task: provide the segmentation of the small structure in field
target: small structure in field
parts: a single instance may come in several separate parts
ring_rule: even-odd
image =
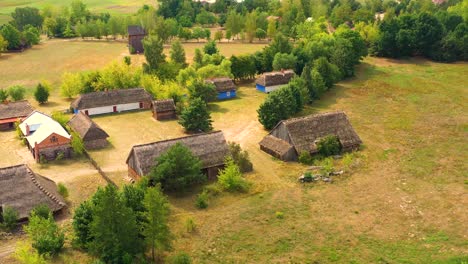
[[[63,158],[70,158],[72,153],[71,142],[71,136],[60,124],[49,116],[38,111],[34,111],[20,123],[19,127],[26,141],[28,147],[36,161],[40,162],[41,157],[47,160],[53,160],[60,156]]]
[[[237,89],[232,79],[227,77],[222,77],[218,78],[215,78],[206,80],[207,83],[210,83],[214,85],[216,90],[218,94],[217,98],[220,100],[235,98],[236,96],[236,91]]]
[[[13,102],[8,102],[0,103],[0,131],[9,130],[14,129],[14,123],[19,120],[20,121],[26,117],[34,111],[33,107],[25,99],[21,101]]]
[[[318,152],[316,144],[321,138],[331,135],[337,136],[343,151],[351,151],[359,148],[362,141],[354,130],[344,112],[339,111],[306,116],[307,117],[296,118],[280,121],[273,129],[260,143],[260,148],[265,152],[279,159],[286,161],[296,161],[301,152],[305,151],[315,155]]]
[[[31,211],[37,206],[43,204],[47,205],[51,210],[53,212],[60,212],[66,205],[64,198],[58,193],[56,184],[51,180],[35,173],[26,165],[23,164],[9,167],[0,168],[0,221],[2,218],[2,214],[7,206],[15,210],[19,214],[18,220],[23,220],[27,219]]]
[[[81,95],[71,103],[71,107],[74,113],[78,113],[80,111],[84,112],[87,116],[111,113],[115,113],[134,110],[145,109],[150,109],[152,104],[152,95],[142,88],[133,88],[131,89],[118,89],[109,91],[95,92],[83,94]]]
[[[108,143],[107,139],[109,136],[106,132],[93,121],[92,121],[90,117],[86,115],[82,112],[79,112],[72,117],[68,123],[71,129],[77,133],[83,141],[84,145],[86,149],[95,149],[107,147]]]
[[[283,86],[288,84],[290,80],[294,77],[295,74],[293,70],[282,70],[284,71],[270,72],[264,73],[259,77],[256,80],[256,89],[260,91],[265,93],[269,93]]]
[[[139,53],[143,53],[144,51],[143,43],[142,42],[146,35],[146,31],[140,26],[136,25],[132,25],[128,26],[128,41],[129,49],[131,54]]]
[[[155,159],[162,155],[164,153],[172,146],[180,142],[189,148],[195,156],[201,160],[203,172],[207,174],[209,179],[212,179],[216,177],[220,169],[224,168],[225,158],[229,153],[229,149],[222,130],[208,133],[199,134],[178,138],[133,146],[133,147],[126,161],[128,168],[128,176],[136,180],[149,174],[153,166],[157,165]]]
[[[176,113],[176,109],[175,104],[173,99],[166,99],[162,100],[157,100],[153,102],[153,117],[158,120],[166,120],[175,119],[177,118]]]

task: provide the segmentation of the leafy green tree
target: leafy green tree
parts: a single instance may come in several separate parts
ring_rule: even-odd
[[[194,55],[193,60],[195,68],[197,68],[203,66],[203,55],[200,49],[196,48],[194,52]]]
[[[256,33],[257,27],[257,12],[254,11],[246,15],[245,22],[245,29],[247,41],[249,41],[249,43],[252,43],[254,39]]]
[[[337,66],[331,63],[324,57],[321,57],[319,58],[313,62],[313,70],[317,71],[322,77],[326,87],[328,89],[332,87],[334,83],[341,79],[340,72]]]
[[[341,144],[337,136],[333,135],[329,135],[324,137],[317,142],[317,147],[318,153],[325,157],[331,156],[332,155],[336,155],[340,153],[342,148]]]
[[[35,215],[39,217],[45,218],[49,218],[52,213],[52,212],[48,205],[42,203],[33,208],[30,213],[30,216]]]
[[[205,54],[211,55],[220,53],[216,45],[215,41],[210,41],[205,44],[203,49]]]
[[[271,20],[268,22],[267,35],[270,39],[272,39],[276,36],[277,32],[277,24],[275,20]]]
[[[174,42],[173,42],[171,47],[170,54],[171,61],[180,65],[183,67],[186,67],[187,65],[186,60],[186,56],[185,51],[183,47],[180,42],[181,41],[176,41]]]
[[[86,249],[88,245],[92,240],[91,229],[91,224],[93,220],[93,205],[91,201],[84,201],[75,209],[73,217],[73,223],[72,223],[74,234],[74,238],[73,242],[80,248]]]
[[[0,223],[0,227],[2,227],[9,231],[12,231],[17,226],[17,222],[19,218],[19,215],[17,211],[11,207],[7,206],[3,208],[2,217],[2,223]]]
[[[161,65],[165,63],[165,59],[166,57],[164,53],[163,52],[163,41],[157,36],[152,35],[154,36],[148,36],[143,40],[144,52],[144,53],[147,63],[144,64],[144,66],[149,72],[152,71],[157,70]]]
[[[126,206],[116,187],[109,184],[102,191],[97,193],[93,199],[94,203],[93,210],[93,218],[91,223],[90,234],[93,239],[88,245],[89,250],[105,262],[110,263],[122,263],[129,258],[131,258],[143,252],[143,248],[141,242],[138,237],[138,228],[135,215],[132,210]]]
[[[171,243],[173,236],[168,226],[170,210],[168,201],[158,186],[154,187],[148,188],[144,197],[143,203],[146,210],[143,214],[146,221],[142,223],[142,232],[145,238],[145,242],[151,251],[152,260],[156,261],[155,254],[156,250],[160,252],[171,249]]]
[[[249,187],[249,183],[242,177],[242,174],[239,168],[235,163],[232,158],[226,158],[226,165],[224,169],[220,173],[218,177],[218,182],[223,189],[232,192],[243,192],[247,191]]]
[[[264,39],[265,39],[267,35],[266,31],[261,28],[257,28],[256,33],[255,31],[255,35],[259,40]]]
[[[206,36],[205,31],[200,27],[195,27],[196,28],[193,28],[192,32],[192,36],[195,40],[196,38],[198,43],[199,41],[199,39],[204,39]]]
[[[24,41],[26,46],[30,46],[34,45],[39,44],[40,40],[40,33],[38,29],[34,27],[27,25],[29,26],[26,26],[23,32],[22,31]]]
[[[318,99],[327,89],[327,88],[324,80],[320,73],[316,70],[318,69],[312,69],[311,72],[311,82],[310,97]]]
[[[57,225],[54,220],[51,213],[46,219],[35,214],[32,214],[29,219],[29,222],[27,226],[25,226],[25,230],[28,235],[32,241],[32,246],[37,250],[39,254],[49,254],[54,255],[60,252],[63,247],[65,238],[64,234]]]
[[[227,30],[233,35],[235,36],[239,34],[241,31],[243,26],[242,23],[243,19],[241,14],[238,13],[234,10],[232,10],[228,12],[228,13],[225,25],[226,29]]]
[[[127,207],[132,209],[133,212],[136,217],[137,225],[139,226],[145,222],[144,215],[146,210],[143,202],[145,195],[145,188],[141,185],[125,185],[121,193],[123,201]]]
[[[272,65],[274,70],[291,69],[295,70],[296,69],[297,57],[292,54],[281,53],[277,53],[274,57],[273,63]]]
[[[7,43],[7,50],[16,50],[21,48],[21,33],[14,27],[10,24],[6,24],[2,26],[0,31],[0,35],[2,35],[4,39]]]
[[[28,25],[32,26],[33,27],[39,28],[42,26],[43,20],[44,20],[39,11],[39,9],[32,7],[17,7],[11,15],[13,19],[13,23],[16,27],[18,30],[23,31],[24,28]]]
[[[80,0],[73,0],[71,4],[70,20],[72,23],[83,22],[87,21],[90,15],[90,11],[87,8],[86,4],[85,4]]]
[[[183,110],[179,120],[179,123],[184,127],[187,132],[207,132],[212,130],[212,122],[211,117],[206,104],[201,98],[195,98],[191,100],[189,106]]]
[[[62,76],[62,82],[60,87],[62,95],[68,98],[71,98],[79,94],[83,86],[82,79],[80,75],[80,74],[65,72]]]
[[[419,13],[416,18],[414,28],[415,26],[415,34],[417,50],[426,57],[431,53],[431,51],[433,44],[439,42],[443,38],[444,30],[443,26],[435,16],[431,14],[427,13]]]
[[[219,30],[215,32],[214,40],[219,41],[217,42],[221,42],[222,38],[223,40],[224,34],[223,36],[223,31]]]
[[[187,41],[193,38],[192,35],[192,31],[188,28],[183,27],[181,28],[180,29],[178,33],[178,37],[181,39],[185,39],[183,40]]]
[[[25,96],[26,89],[22,86],[18,85],[15,85],[8,88],[8,93],[11,98],[15,101],[23,100]]]
[[[8,93],[7,90],[3,89],[0,89],[0,103],[4,102],[6,101],[8,97]]]
[[[250,79],[254,78],[257,72],[257,70],[254,57],[251,55],[243,55],[237,56],[233,55],[230,59],[231,65],[231,71],[235,79],[239,80]]]
[[[285,106],[284,98],[281,98],[277,91],[274,91],[267,96],[266,100],[262,103],[257,111],[258,115],[259,121],[264,127],[266,129],[271,129],[280,121],[289,118],[289,113],[285,110],[284,106]]]
[[[0,34],[0,55],[1,57],[1,53],[6,50],[8,45],[8,41],[6,40],[5,39],[1,34],[1,31]]]
[[[190,95],[192,99],[196,98],[200,98],[201,99],[205,102],[210,102],[215,100],[217,95],[217,93],[214,85],[209,83],[207,83],[203,80],[199,79],[195,79],[187,88],[188,88]]]
[[[251,161],[250,160],[249,155],[247,151],[242,149],[240,145],[234,142],[229,142],[229,146],[230,156],[233,160],[234,162],[239,168],[242,173],[249,172],[253,170],[253,165]]]
[[[42,104],[47,102],[49,97],[49,91],[45,86],[40,83],[39,83],[36,88],[35,93],[34,91],[34,96],[36,100],[39,104]]]
[[[167,151],[155,160],[155,166],[151,169],[150,178],[153,183],[160,183],[162,188],[167,191],[179,191],[184,190],[196,184],[206,181],[206,176],[201,173],[201,162],[186,146],[181,143],[177,143],[169,148]]]
[[[232,32],[229,30],[226,31],[226,36],[225,36],[229,43],[230,39],[231,41],[232,36]]]
[[[203,10],[196,16],[196,22],[202,25],[211,25],[215,24],[217,20],[215,15],[213,13],[209,12],[208,13],[205,9],[201,9]]]

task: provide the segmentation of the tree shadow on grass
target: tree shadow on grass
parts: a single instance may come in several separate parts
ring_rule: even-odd
[[[208,107],[209,111],[215,113],[225,113],[229,112],[229,109],[221,106],[217,103],[211,104],[209,104]]]

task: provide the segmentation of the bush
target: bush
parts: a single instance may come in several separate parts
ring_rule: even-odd
[[[239,168],[234,162],[232,158],[228,158],[226,162],[226,167],[220,173],[218,177],[218,182],[223,189],[232,192],[236,191],[240,192],[244,192],[248,191],[249,187],[249,183],[243,178]]]
[[[39,83],[34,93],[34,96],[36,100],[39,104],[42,104],[47,102],[49,97],[49,91],[46,86],[45,86],[40,83]]]
[[[57,189],[59,193],[62,197],[67,198],[69,195],[68,189],[66,187],[63,183],[58,183],[57,185]]]
[[[240,145],[234,142],[229,142],[229,145],[230,155],[234,161],[234,162],[239,168],[242,173],[249,172],[253,171],[253,165],[251,161],[250,160],[248,152],[242,149]]]
[[[63,151],[59,151],[56,156],[55,160],[58,161],[59,161],[63,160],[65,155]]]
[[[171,257],[170,256],[169,263],[174,264],[191,264],[192,262],[190,257],[187,253],[183,252],[180,252],[175,255]]]
[[[52,214],[52,213],[49,207],[45,204],[39,204],[30,212],[30,216],[36,215],[37,216],[43,218],[47,218],[51,216]]]
[[[7,100],[8,96],[8,92],[4,89],[0,89],[0,103],[5,102]]]
[[[191,233],[196,230],[196,224],[193,219],[193,218],[190,217],[186,219],[185,224],[186,231],[189,233]]]
[[[17,211],[16,210],[8,206],[3,209],[3,220],[2,227],[9,231],[13,230],[16,227],[19,215]]]
[[[21,263],[34,264],[47,264],[48,262],[45,257],[44,255],[41,255],[28,244],[25,242],[20,242],[17,246],[13,257]]]
[[[129,56],[125,56],[124,59],[124,63],[127,65],[131,65],[131,57]]]
[[[51,118],[58,122],[63,127],[65,128],[69,120],[69,119],[63,112],[59,111],[53,111],[51,115]]]
[[[325,158],[318,162],[318,165],[322,167],[320,171],[322,175],[328,176],[334,170],[334,166],[333,159],[331,158]]]
[[[307,182],[309,182],[313,180],[313,176],[311,172],[305,172],[304,175],[304,180]]]
[[[324,137],[317,142],[317,147],[318,153],[326,157],[339,154],[341,152],[342,148],[341,144],[337,136],[333,135],[329,135]]]
[[[58,253],[63,247],[65,238],[63,232],[59,228],[55,222],[51,213],[48,218],[44,218],[33,213],[29,220],[28,224],[25,228],[26,232],[31,239],[33,248],[37,250],[39,254],[49,254],[53,255]]]
[[[354,162],[354,155],[351,153],[347,153],[343,156],[342,163],[343,161],[343,165],[345,169],[345,170],[349,170],[352,166]]]
[[[15,101],[23,100],[25,96],[26,89],[23,86],[17,85],[13,86],[12,86],[8,89],[8,93],[11,98]]]
[[[208,207],[209,194],[205,191],[204,191],[198,195],[195,202],[196,207],[200,209],[204,209]]]
[[[78,156],[80,156],[85,153],[85,149],[83,140],[81,138],[76,132],[72,131],[70,133],[72,137],[71,140],[71,144],[73,151],[74,154]]]
[[[311,165],[313,162],[313,158],[310,153],[311,152],[306,151],[302,151],[299,156],[298,159],[299,162],[306,165]]]
[[[284,213],[280,211],[276,211],[278,212],[275,212],[275,215],[277,219],[284,219]]]

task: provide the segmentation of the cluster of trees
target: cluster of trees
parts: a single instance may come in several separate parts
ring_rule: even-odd
[[[12,24],[6,24],[1,26],[0,27],[0,53],[4,51],[11,51],[20,50],[40,43],[40,32],[38,28],[34,26],[29,24],[19,29]]]
[[[6,102],[10,96],[13,101],[18,101],[23,100],[25,96],[26,90],[23,86],[19,85],[14,85],[6,89],[0,89],[0,102]]]

